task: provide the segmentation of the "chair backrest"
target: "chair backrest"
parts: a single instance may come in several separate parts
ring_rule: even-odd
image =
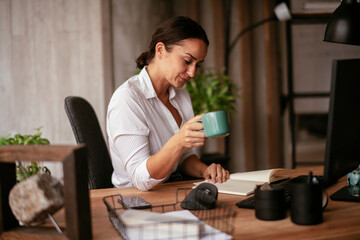
[[[113,169],[108,149],[96,114],[90,103],[81,97],[73,96],[65,97],[65,109],[74,133],[77,143],[83,143],[87,146],[88,162],[89,189],[109,188],[113,187],[111,180],[111,176]]]

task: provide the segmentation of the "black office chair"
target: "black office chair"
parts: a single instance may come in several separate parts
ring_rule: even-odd
[[[88,101],[80,97],[73,96],[65,97],[65,109],[74,133],[77,143],[83,143],[87,146],[88,160],[88,165],[89,187],[91,189],[109,188],[114,187],[111,181],[111,177],[113,170],[111,160],[106,143],[104,139],[98,119],[94,110]]]

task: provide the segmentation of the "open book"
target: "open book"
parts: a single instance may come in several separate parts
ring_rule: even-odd
[[[246,196],[252,194],[255,189],[257,185],[263,184],[267,182],[272,182],[280,180],[286,178],[281,176],[274,176],[275,172],[283,169],[268,169],[266,170],[262,170],[246,172],[242,172],[230,174],[230,179],[223,183],[216,183],[213,185],[217,186],[219,193],[225,193],[229,194],[242,195]],[[205,181],[193,183],[197,186],[204,182],[212,183],[212,180],[205,180]]]

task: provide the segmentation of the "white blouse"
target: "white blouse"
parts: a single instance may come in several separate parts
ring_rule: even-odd
[[[139,74],[132,77],[120,86],[114,93],[108,106],[107,117],[107,131],[110,153],[114,170],[112,177],[112,183],[117,187],[122,187],[135,186],[142,191],[146,191],[161,182],[167,179],[170,174],[175,171],[182,161],[191,155],[195,154],[193,150],[188,148],[184,150],[182,155],[172,169],[168,176],[162,179],[155,179],[151,177],[146,166],[147,159],[159,151],[165,144],[179,129],[177,124],[171,113],[168,109],[160,100],[157,96],[145,66]],[[175,88],[171,86],[169,89],[169,98],[171,103],[178,111],[182,119],[181,126],[194,116],[190,97],[187,91],[182,88]]]

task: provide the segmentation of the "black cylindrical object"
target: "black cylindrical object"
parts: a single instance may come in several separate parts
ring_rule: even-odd
[[[282,219],[286,217],[285,191],[282,186],[276,186],[265,188],[258,186],[255,191],[255,214],[258,219],[265,220],[278,220]]]
[[[312,225],[321,223],[323,221],[322,196],[322,189],[320,184],[310,184],[306,182],[293,182],[291,188],[291,220],[295,223],[301,225]]]

